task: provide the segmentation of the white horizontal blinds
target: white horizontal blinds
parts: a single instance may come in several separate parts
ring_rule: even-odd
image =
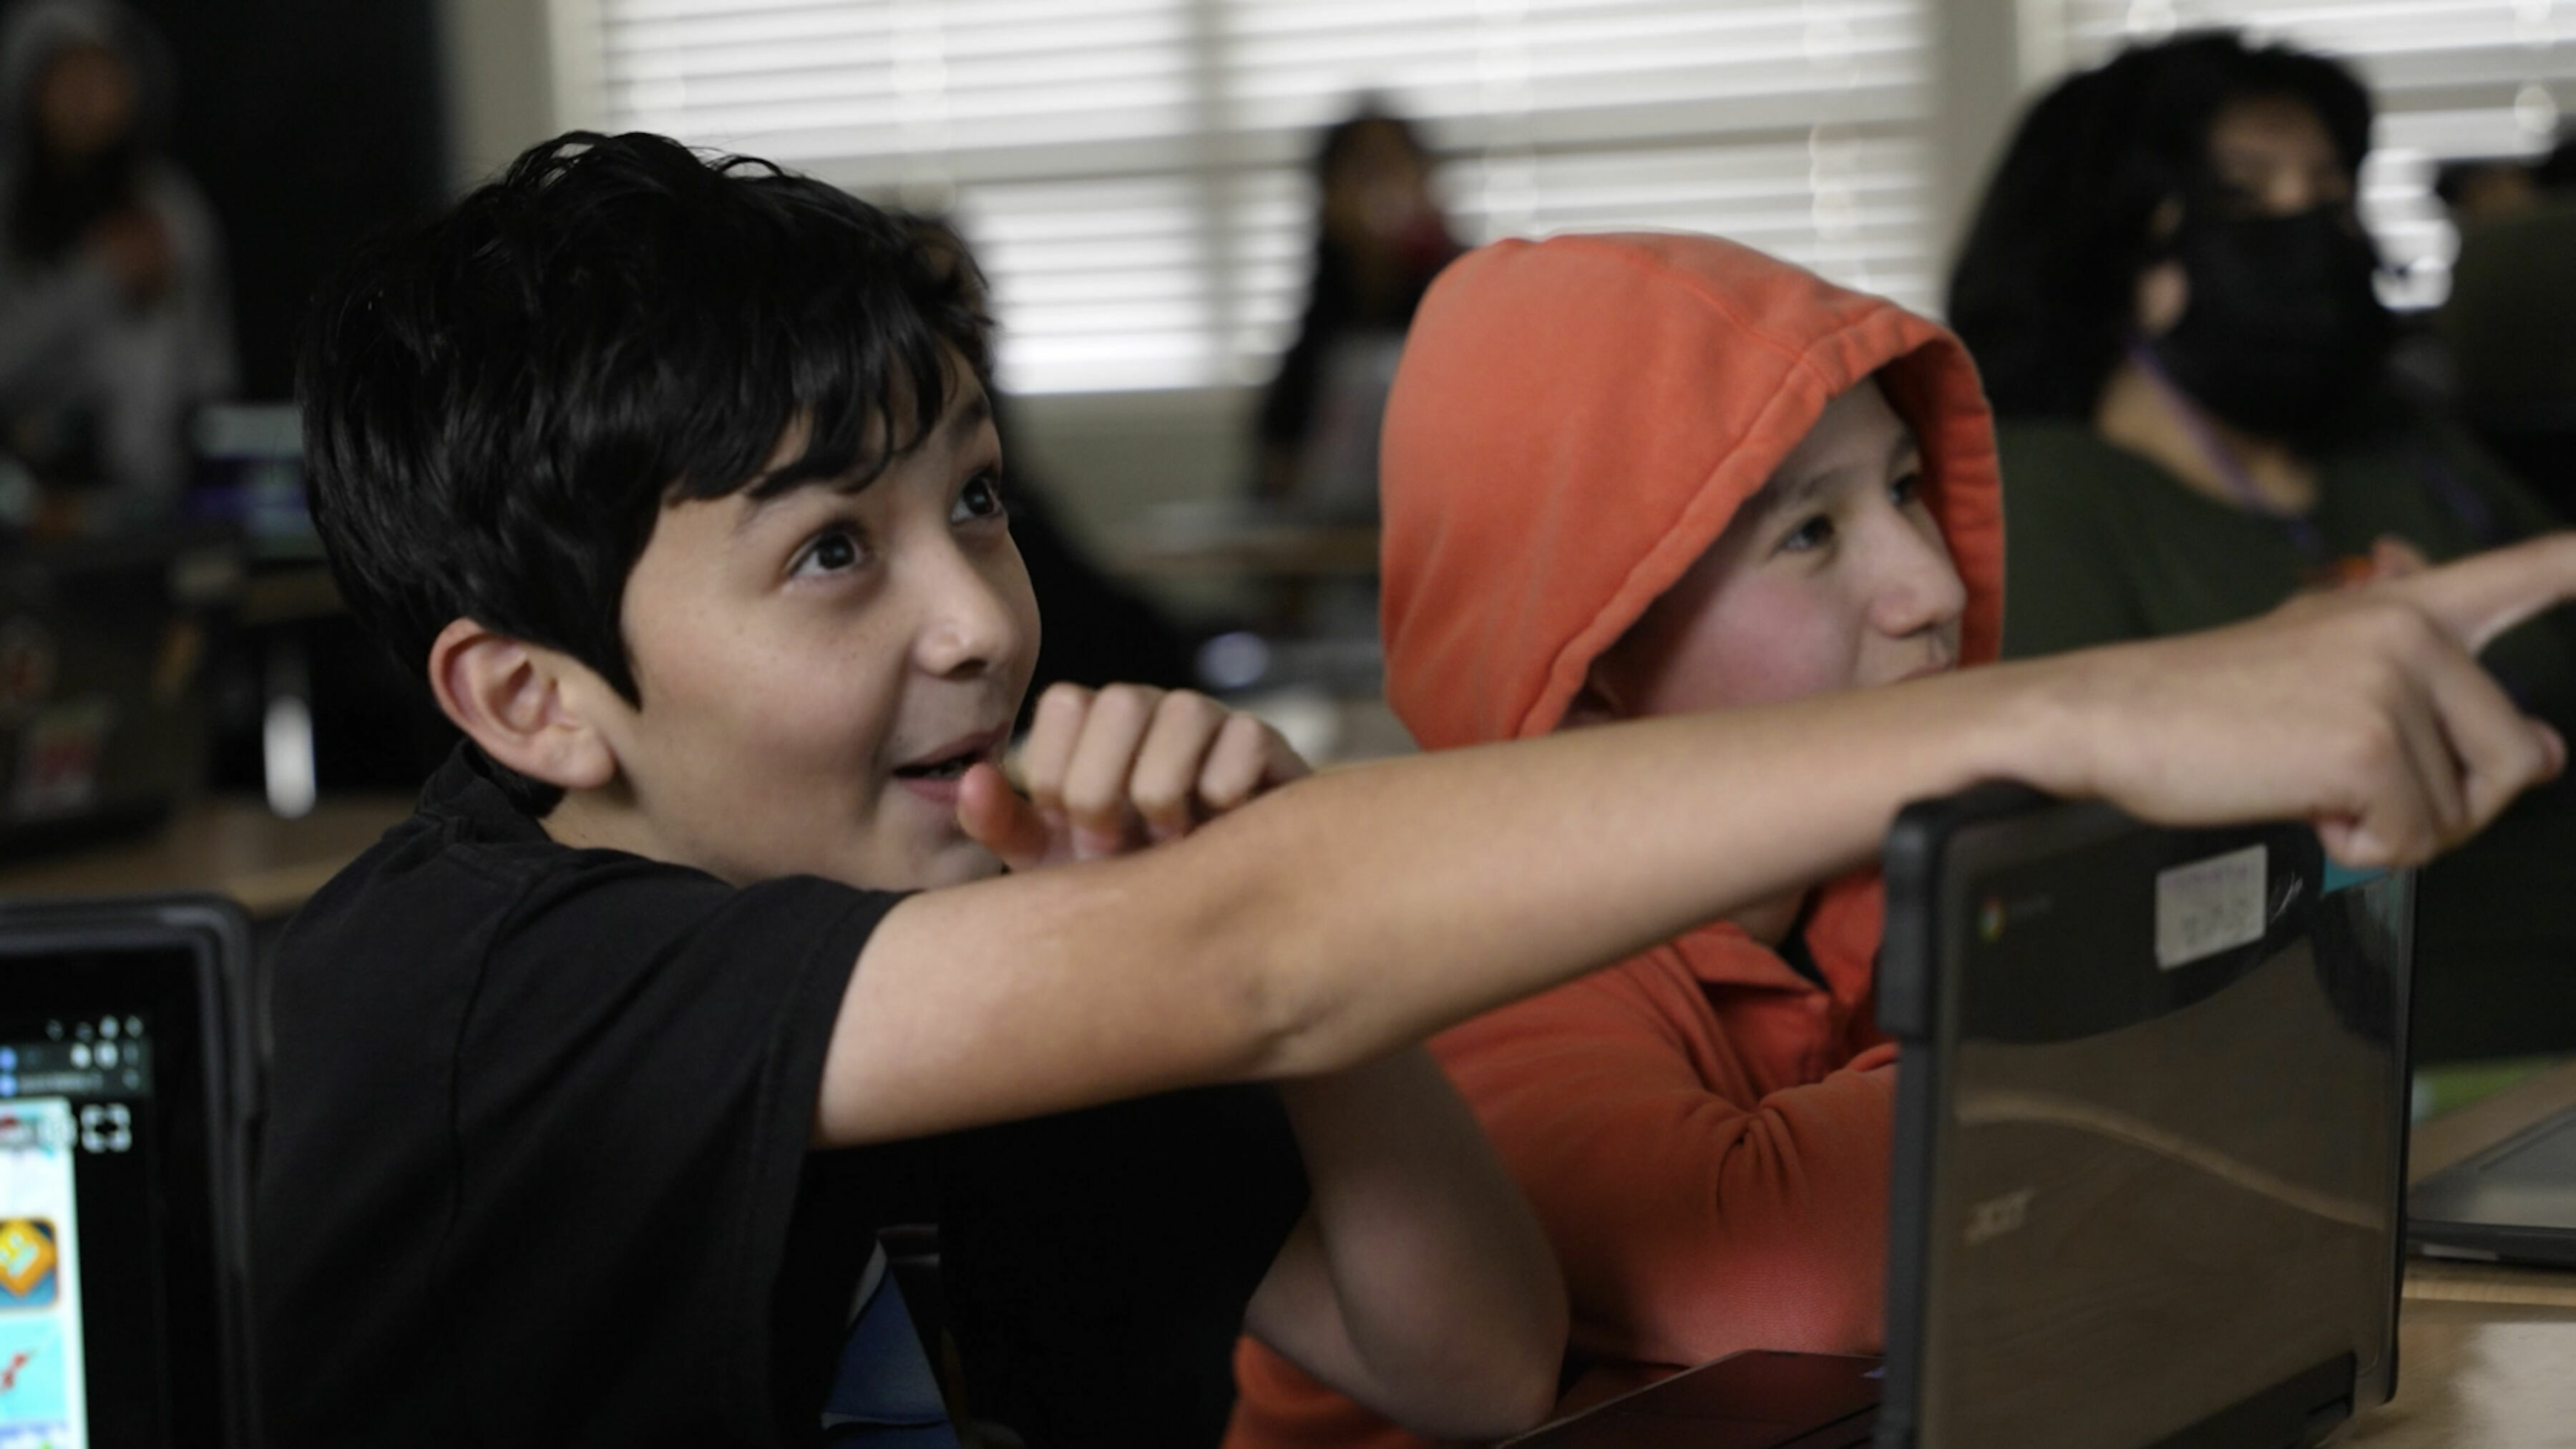
[[[1365,91],[1418,121],[1450,163],[1441,189],[1465,241],[1575,229],[1673,228],[1731,235],[1920,307],[1931,299],[1924,158],[1917,136],[1930,111],[1926,0],[1687,0],[1235,0],[1221,7],[1226,111],[1241,163],[1303,159],[1313,135]],[[1229,242],[1242,264],[1230,350],[1239,358],[1263,358],[1283,343],[1305,275],[1312,191],[1300,170],[1278,168],[1246,183],[1247,201],[1229,216]]]
[[[1502,157],[1493,161],[1476,154],[1451,163],[1443,180],[1464,239],[1480,240],[1511,233],[1655,229],[1704,231],[1724,235],[1920,308],[1937,291],[1926,244],[1922,145],[1911,137],[1826,131],[1822,136]],[[1302,174],[1274,169],[1254,178],[1239,217],[1239,324],[1234,347],[1251,377],[1267,376],[1269,360],[1291,335],[1310,264],[1312,199]]]
[[[1209,265],[1197,191],[1185,173],[1102,179],[968,184],[962,191],[956,213],[992,283],[1001,336],[1002,385],[1013,391],[1073,391],[1198,385],[1219,373],[1217,279]]]
[[[719,142],[783,160],[843,163],[851,176],[899,180],[905,158],[946,157],[983,171],[1017,153],[1116,144],[1121,162],[1142,141],[1168,161],[1172,142],[1193,130],[1194,63],[1189,38],[1189,0],[599,0],[604,100],[614,122]]]
[[[1646,131],[1673,134],[1836,119],[1900,120],[1919,114],[1926,66],[1923,7],[1909,0],[1417,0],[1371,4],[1364,0],[1231,0],[1220,6],[1234,76],[1230,98],[1239,126],[1300,127],[1330,117],[1357,82],[1399,92],[1419,114],[1440,119],[1529,117],[1534,139],[1620,140]],[[1621,115],[1677,105],[1681,113],[1664,117]]]
[[[2576,0],[2067,0],[2069,50],[2080,64],[2106,58],[2127,41],[2157,39],[2181,29],[2225,25],[2348,60],[2370,85],[2379,111],[2376,150],[2364,174],[2364,212],[2390,261],[2408,272],[2398,302],[2432,306],[2444,296],[2457,238],[2430,189],[2439,161],[2458,158],[2532,154],[2552,144],[2563,106],[2576,106]]]
[[[1366,91],[1417,118],[1449,163],[1440,182],[1464,238],[1612,227],[1691,228],[1735,236],[1920,306],[1931,298],[1921,126],[1928,116],[1928,0],[597,0],[597,73],[605,122],[776,158],[862,192],[955,209],[994,281],[1005,385],[1027,391],[1191,385],[1266,378],[1292,326],[1310,262],[1314,200],[1305,165],[1319,131]]]
[[[1017,390],[1148,387],[1202,383],[1215,369],[1215,313],[1198,170],[1205,57],[1194,41],[1194,0],[600,0],[601,88],[610,126],[653,130],[780,160],[868,195],[955,214],[993,281],[1005,384]]]

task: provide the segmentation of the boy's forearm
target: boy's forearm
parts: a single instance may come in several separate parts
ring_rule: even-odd
[[[1739,906],[1865,860],[1902,802],[2008,772],[2006,761],[2044,752],[2035,735],[2047,716],[2025,690],[1989,687],[1973,675],[1779,708],[1645,721],[1328,773],[1281,789],[1175,843],[1149,852],[927,893],[891,911],[864,952],[844,1003],[826,1076],[821,1141],[865,1141],[1024,1116],[1203,1081],[1312,1075],[1369,1061],[1457,1020],[1623,957]]]
[[[1248,1329],[1313,1373],[1408,1427],[1445,1437],[1483,1438],[1527,1428],[1552,1407],[1568,1318],[1561,1275],[1538,1223],[1466,1106],[1427,1053],[1415,1047],[1353,1069],[1280,1083],[1312,1185],[1311,1228],[1281,1256],[1247,1314]]]
[[[1279,953],[1238,968],[1278,983],[1270,1076],[1325,1069],[1625,957],[1752,901],[1808,885],[1868,860],[1903,803],[1997,777],[2075,789],[2083,769],[2046,684],[1994,670],[1782,708],[1652,720],[1327,774],[1208,829],[1198,845],[1239,856],[1220,896],[1237,904],[1221,935],[1238,951]]]
[[[2314,821],[2345,864],[2412,863],[2462,838],[2560,761],[2560,747],[2522,718],[2458,642],[2546,595],[2576,592],[2576,543],[2406,580],[2415,593],[2373,590],[2218,633],[2000,666],[1772,707],[1640,721],[1336,772],[1288,786],[1165,849],[921,895],[891,911],[863,954],[836,1025],[817,1132],[823,1142],[868,1141],[1027,1116],[1193,1082],[1312,1074],[1364,1062],[1467,1016],[1616,960],[1741,906],[1866,861],[1905,802],[2004,777],[2068,795],[2103,794],[2146,818],[2181,825],[2294,817]]]

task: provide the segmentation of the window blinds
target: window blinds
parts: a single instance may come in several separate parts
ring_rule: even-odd
[[[2445,296],[2457,238],[2431,188],[2439,162],[2455,158],[2521,155],[2546,150],[2556,137],[2562,104],[2576,104],[2576,0],[2066,0],[2066,30],[2071,57],[2086,65],[2108,57],[2130,39],[2157,39],[2181,29],[2223,25],[2346,59],[2371,87],[2379,110],[2375,150],[2363,177],[2365,215],[2404,280],[2391,299],[2401,305],[2434,306]]]
[[[1023,392],[1185,386],[1265,378],[1293,323],[1308,268],[1314,200],[1305,165],[1316,134],[1366,92],[1419,122],[1446,159],[1441,191],[1465,240],[1575,228],[1682,227],[1728,234],[1921,307],[1935,294],[1922,133],[1929,118],[1929,0],[595,0],[595,69],[604,123],[772,157],[865,193],[955,214],[994,281],[1004,385]]]

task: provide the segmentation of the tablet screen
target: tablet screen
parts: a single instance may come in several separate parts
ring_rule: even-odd
[[[123,949],[80,948],[0,957],[0,1448],[108,1449],[216,1441],[223,1379],[211,1148],[218,1134],[207,1108],[200,953],[192,945],[163,942]]]

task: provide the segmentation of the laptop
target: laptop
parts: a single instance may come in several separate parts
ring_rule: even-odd
[[[245,1032],[249,927],[235,906],[206,898],[160,899],[0,906],[0,1449],[174,1449],[178,1446],[249,1446],[256,1443],[245,1311],[247,1104],[254,1100]]]
[[[2428,1256],[2491,1262],[2514,1262],[2576,1268],[2576,1109],[2548,1119],[2477,1156],[2431,1176],[2414,1187],[2408,1198],[2408,1234],[2416,1248]]]
[[[1737,1355],[1684,1373],[1513,1441],[1524,1449],[1945,1449],[2007,1445],[2022,1449],[2276,1449],[2313,1444],[2394,1387],[2407,1093],[2405,1061],[2413,889],[2411,875],[2356,876],[2334,869],[2303,826],[2179,832],[2145,826],[2102,804],[2061,804],[2019,787],[1989,786],[1904,811],[1886,849],[1888,909],[1879,984],[1881,1026],[1901,1043],[1885,1361],[1804,1354]]]

